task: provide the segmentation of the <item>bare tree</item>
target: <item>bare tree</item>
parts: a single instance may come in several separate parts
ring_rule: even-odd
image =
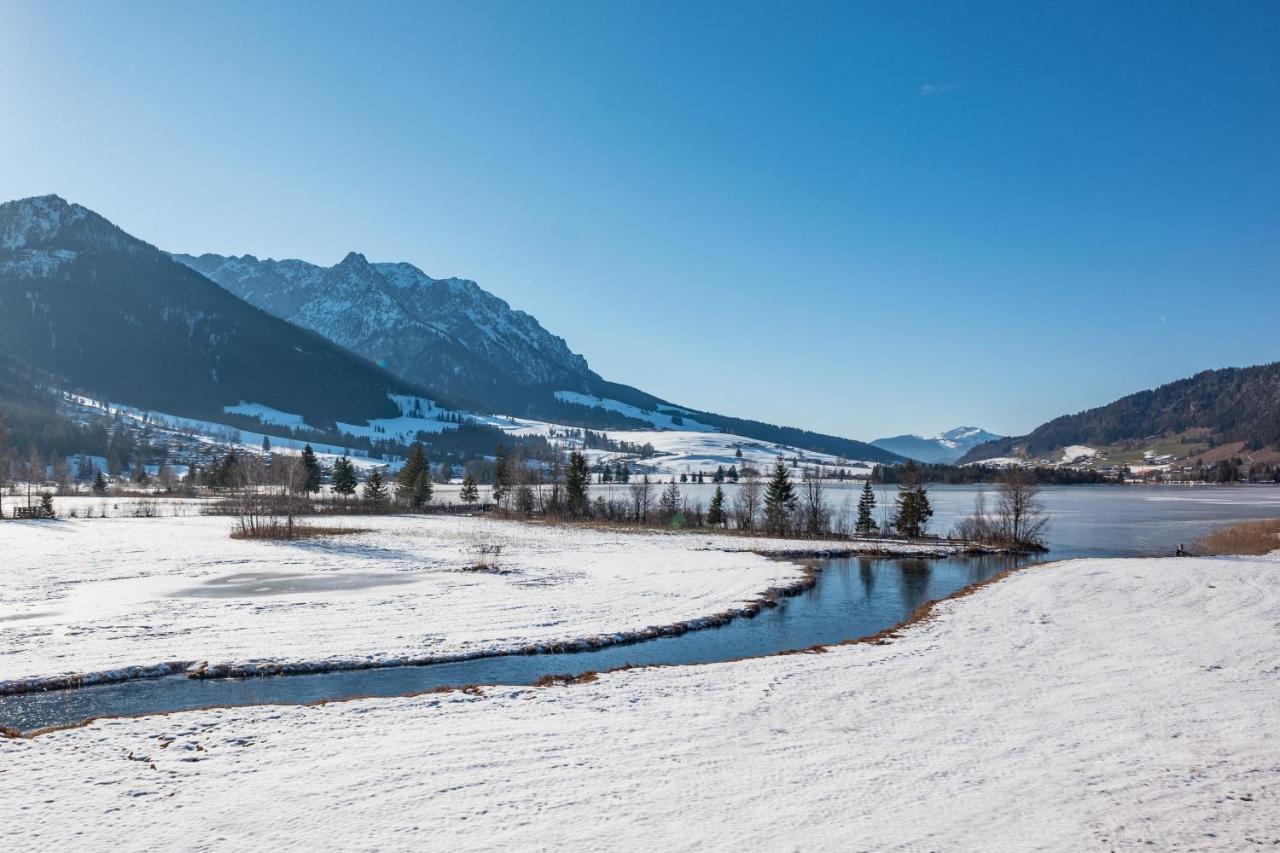
[[[985,490],[980,490],[975,496],[973,513],[969,516],[958,520],[955,525],[953,534],[956,538],[971,542],[989,542],[996,538],[993,523],[986,511],[986,503]]]
[[[1048,518],[1039,499],[1039,489],[1033,473],[1019,467],[1011,467],[1007,471],[1000,484],[995,525],[1000,538],[1009,543],[1018,546],[1043,547],[1043,538],[1048,525]]]
[[[650,514],[652,503],[652,485],[648,476],[644,474],[639,481],[630,483],[629,488],[632,506],[632,514],[634,522],[638,524],[647,522]]]
[[[803,472],[801,481],[799,510],[802,528],[811,536],[821,536],[828,532],[832,513],[826,501],[826,490],[820,469],[813,467],[806,467]]]
[[[762,500],[763,485],[754,472],[743,478],[735,495],[732,502],[732,510],[735,524],[739,529],[750,531],[755,529],[759,517]]]

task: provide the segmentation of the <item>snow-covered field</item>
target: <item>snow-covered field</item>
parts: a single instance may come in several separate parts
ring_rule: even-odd
[[[144,675],[129,668],[266,664],[315,669],[433,660],[522,649],[526,646],[620,636],[746,610],[771,588],[795,583],[806,577],[802,567],[747,551],[785,552],[849,549],[848,543],[750,539],[720,535],[613,532],[497,521],[481,518],[428,516],[327,518],[318,523],[374,528],[371,532],[292,542],[235,541],[228,536],[234,521],[224,517],[101,518],[6,524],[2,531],[6,570],[0,573],[0,691],[28,688],[68,674],[90,673],[89,681]],[[464,571],[479,563],[495,563],[498,571]]]
[[[262,707],[101,722],[28,740],[0,741],[0,845],[8,849],[581,849],[1056,850],[1272,850],[1280,841],[1280,558],[1265,558],[1091,560],[1037,566],[936,608],[936,618],[906,629],[892,643],[702,666],[625,671],[572,687],[486,689],[483,695],[455,694],[337,703],[319,707]]]
[[[353,517],[325,523],[376,528],[374,532],[288,543],[231,540],[228,518],[181,518],[72,520],[4,527],[7,570],[0,575],[0,682],[72,672],[93,672],[172,661],[226,663],[262,660],[317,663],[433,657],[499,650],[669,624],[741,607],[770,587],[799,578],[800,568],[752,554],[682,548],[669,537],[603,533],[456,517]],[[466,567],[492,560],[504,574],[462,571]],[[480,549],[501,547],[497,557]]]

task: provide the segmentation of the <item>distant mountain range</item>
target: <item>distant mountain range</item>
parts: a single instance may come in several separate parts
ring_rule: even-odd
[[[1243,450],[1280,449],[1280,362],[1265,365],[1207,371],[1156,388],[1132,394],[1104,406],[1050,420],[1025,436],[1004,438],[977,446],[958,461],[965,463],[1005,457],[1043,457],[1063,448],[1075,446],[1093,447],[1136,442],[1150,442],[1163,436],[1194,433],[1211,445],[1238,443]]]
[[[416,387],[318,335],[253,307],[151,245],[129,235],[95,213],[51,195],[0,205],[0,352],[112,400],[193,417],[221,417],[224,408],[248,400],[300,415],[315,427],[342,419],[356,423],[400,413],[388,393],[415,394]]]
[[[958,427],[933,436],[903,435],[877,439],[870,443],[875,446],[907,458],[930,463],[953,463],[978,445],[1003,437],[977,427]]]
[[[243,401],[294,414],[318,429],[400,414],[389,394],[412,395],[479,412],[530,417],[573,426],[615,430],[667,429],[723,432],[856,460],[879,462],[902,461],[895,453],[855,440],[686,408],[626,385],[608,382],[590,370],[586,360],[533,319],[467,280],[433,279],[408,263],[371,263],[355,252],[329,269],[297,260],[274,261],[243,257],[169,255],[119,229],[98,214],[52,195],[0,204],[0,353],[68,380],[78,388],[123,403],[189,417],[214,418]]]
[[[263,260],[252,256],[174,255],[180,261],[257,307],[311,330],[384,367],[406,381],[437,389],[455,402],[486,412],[523,416],[596,429],[670,429],[715,430],[859,460],[879,462],[902,461],[895,453],[860,441],[707,412],[677,405],[635,388],[605,380],[589,368],[586,358],[571,351],[564,339],[547,331],[537,320],[465,279],[434,279],[407,262],[373,263],[354,251],[330,268],[298,260]]]

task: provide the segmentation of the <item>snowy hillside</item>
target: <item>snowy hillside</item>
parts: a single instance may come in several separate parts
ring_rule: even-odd
[[[311,330],[414,381],[461,399],[490,400],[486,390],[507,382],[541,385],[588,374],[586,359],[570,351],[563,340],[546,331],[535,319],[469,281],[458,279],[434,279],[409,263],[372,263],[354,251],[335,266],[325,267],[298,260],[261,260],[249,254],[241,257],[173,255],[175,259],[203,274],[232,293],[274,315]]]
[[[1002,437],[977,427],[962,426],[931,436],[903,435],[873,440],[872,445],[921,462],[938,463],[950,463],[956,461],[975,446]]]

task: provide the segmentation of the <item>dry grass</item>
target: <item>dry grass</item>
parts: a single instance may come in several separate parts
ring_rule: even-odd
[[[571,674],[550,674],[542,676],[533,683],[533,687],[566,686],[594,682],[598,680],[598,674],[592,670],[576,676]]]
[[[251,531],[239,528],[233,530],[230,535],[234,539],[285,540],[294,540],[356,534],[374,532],[371,528],[325,526],[296,523],[292,525],[281,524],[273,525],[261,525]]]
[[[1280,548],[1280,518],[1267,520],[1239,522],[1220,527],[1193,543],[1191,552],[1196,555],[1263,555]]]

